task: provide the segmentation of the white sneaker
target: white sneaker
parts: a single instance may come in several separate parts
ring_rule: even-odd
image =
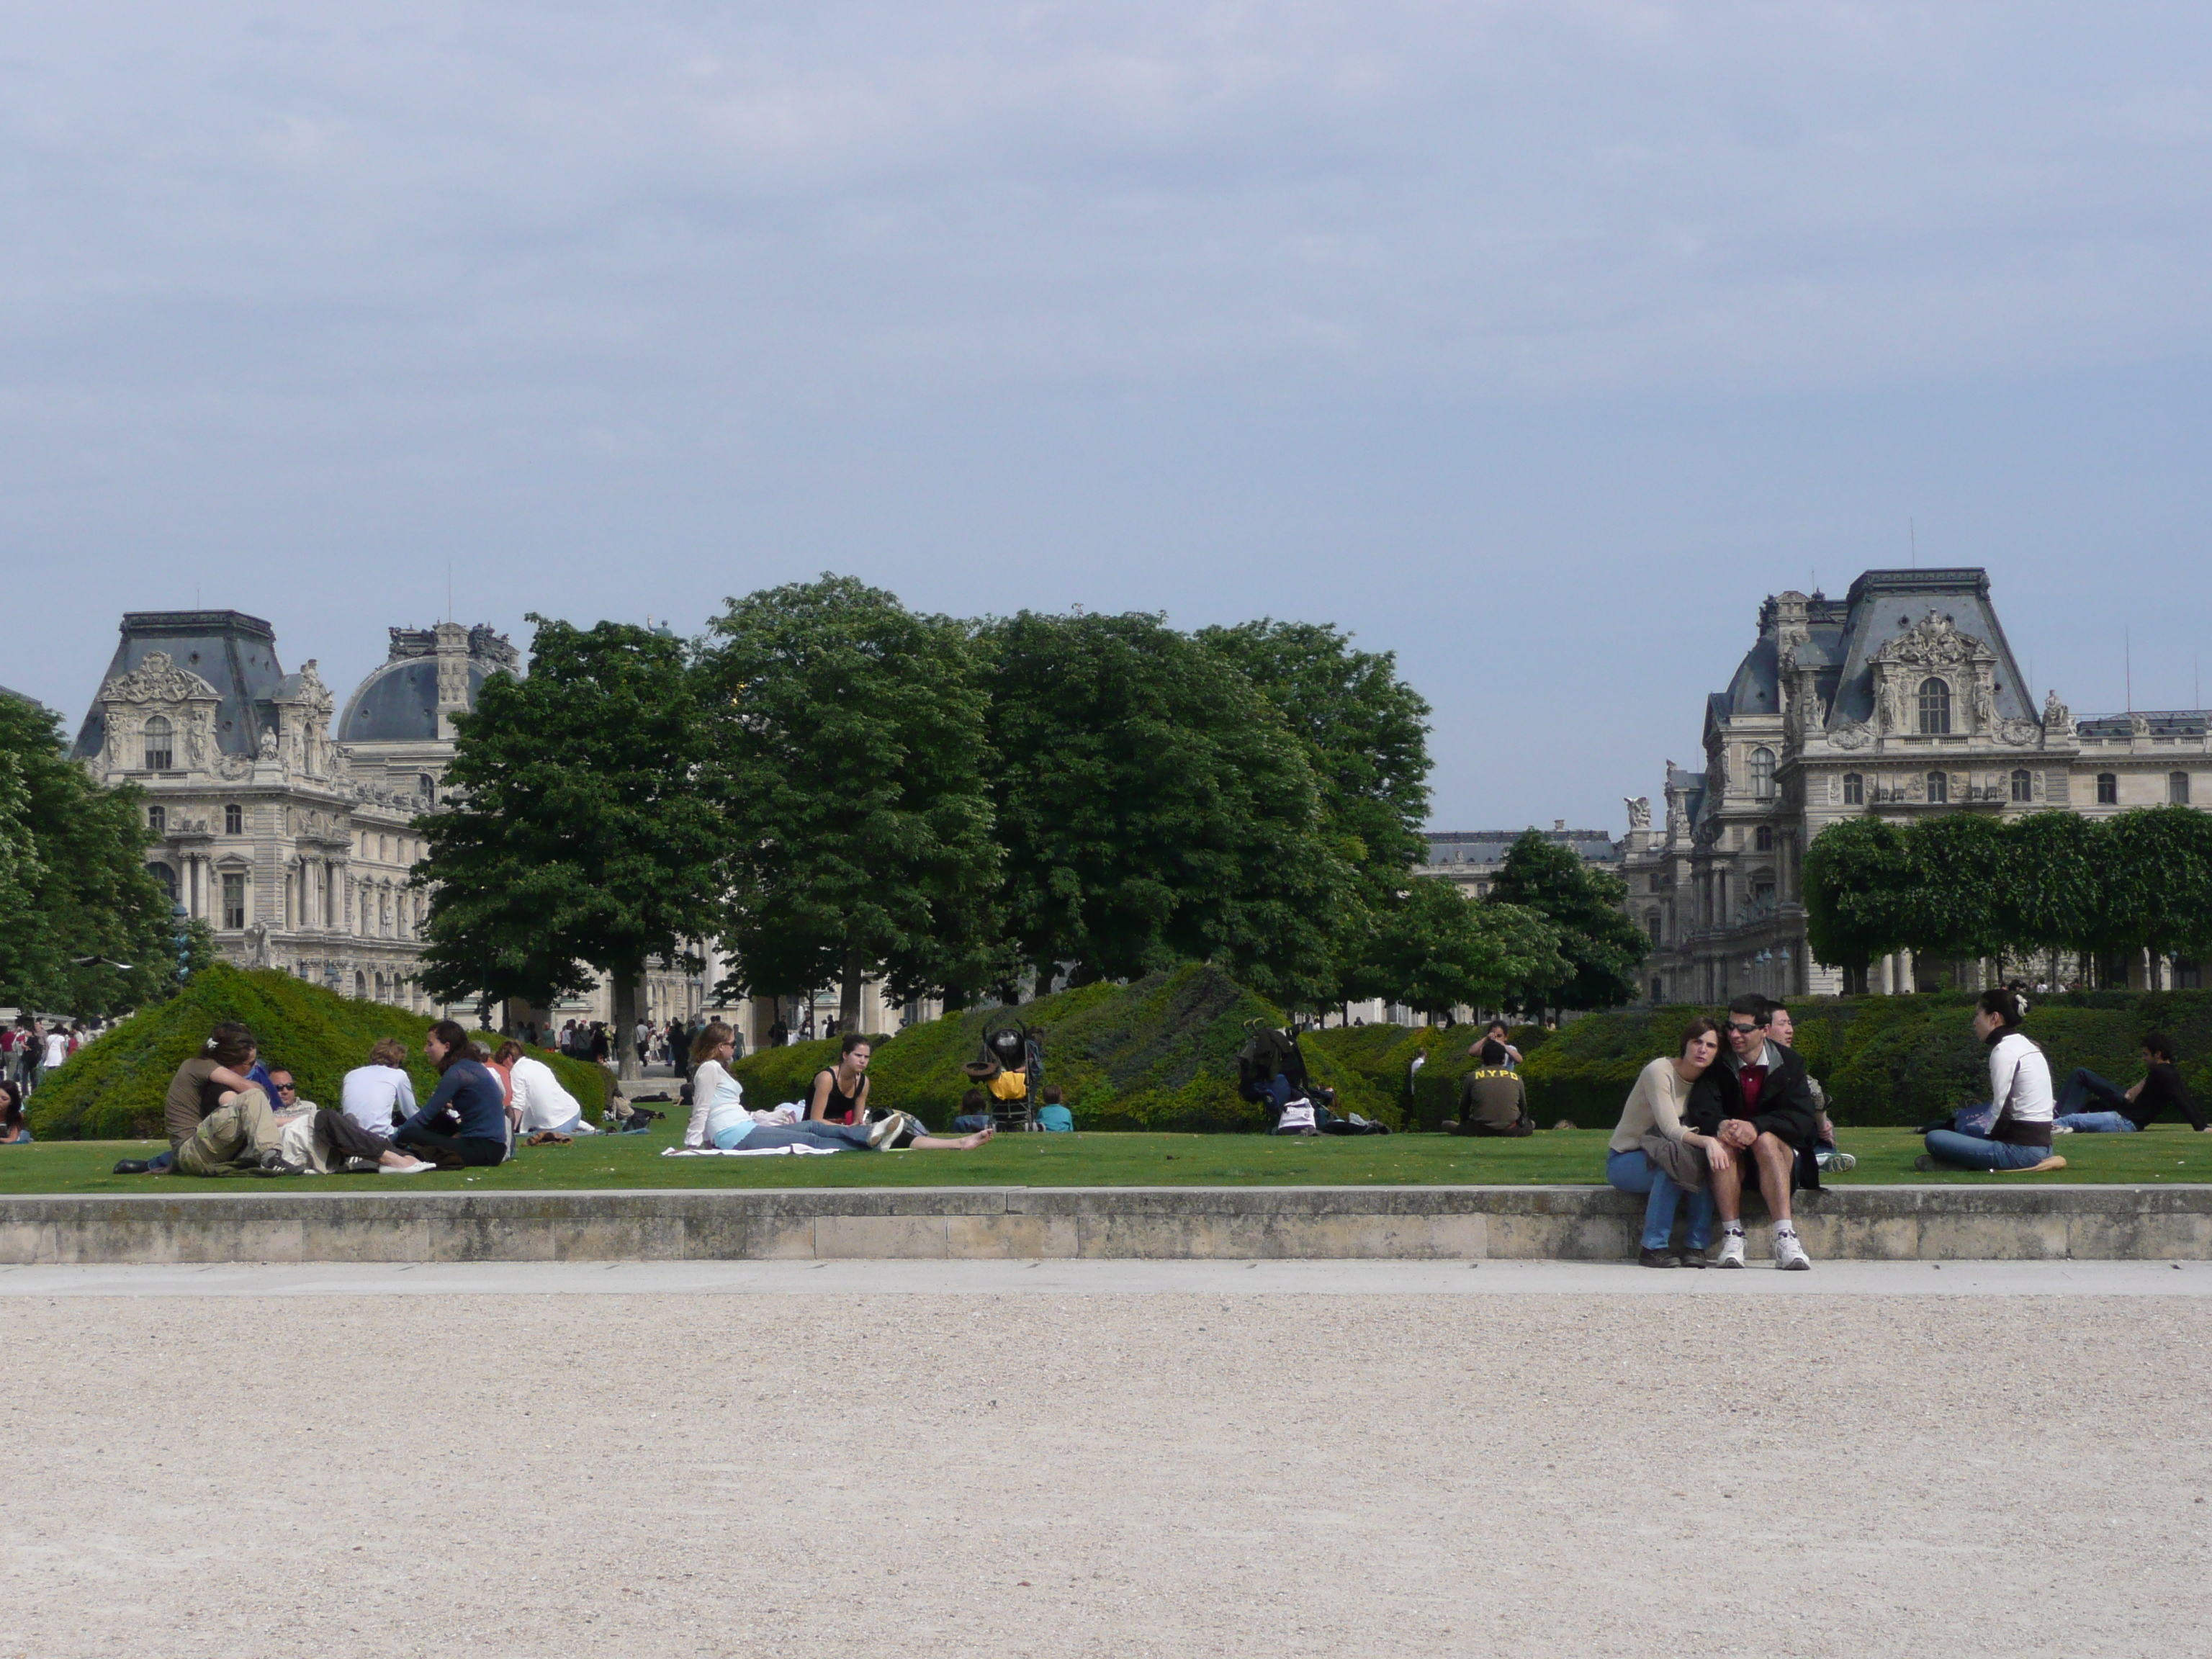
[[[2051,1127],[2051,1132],[2054,1135],[2062,1134],[2069,1134],[2076,1132],[2072,1126],[2055,1124]]]
[[[405,1165],[380,1165],[379,1173],[386,1176],[402,1175],[412,1175],[434,1171],[436,1166],[431,1163],[417,1161]]]
[[[1792,1271],[1808,1271],[1812,1264],[1794,1230],[1777,1231],[1774,1240],[1775,1267],[1779,1270]]]
[[[1719,1242],[1719,1249],[1711,1264],[1717,1268],[1743,1268],[1745,1265],[1745,1238],[1741,1231],[1724,1230]]]

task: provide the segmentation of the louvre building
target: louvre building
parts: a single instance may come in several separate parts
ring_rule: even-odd
[[[1628,909],[1653,940],[1645,993],[1652,1000],[1715,1002],[1752,990],[1778,997],[1844,991],[1841,972],[1812,961],[1807,949],[1802,875],[1804,849],[1829,823],[1867,812],[1905,821],[1930,813],[1971,811],[2008,816],[2053,808],[2098,816],[2153,804],[2212,802],[2212,761],[2204,710],[2075,717],[2054,690],[2038,702],[2008,644],[1984,569],[1868,570],[1841,600],[1786,591],[1761,604],[1756,637],[1724,690],[1709,695],[1703,712],[1701,768],[1666,764],[1663,822],[1654,828],[1648,798],[1635,799],[1618,868],[1629,884]],[[1917,962],[1900,952],[1875,966],[1864,989],[1899,991],[1980,981],[1972,965]],[[2140,960],[2117,965],[2137,986],[2197,983],[2203,965]]]

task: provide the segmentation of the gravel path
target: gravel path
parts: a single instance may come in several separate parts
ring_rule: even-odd
[[[2212,1468],[2200,1412],[2212,1310],[2197,1297],[1380,1296],[1078,1292],[949,1294],[0,1297],[0,1375],[18,1409],[0,1452],[0,1531],[11,1592],[0,1606],[0,1655],[749,1655],[2177,1654],[2204,1639]]]

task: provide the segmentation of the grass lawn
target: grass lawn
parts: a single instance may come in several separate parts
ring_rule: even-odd
[[[177,1177],[113,1176],[109,1170],[118,1157],[150,1157],[161,1142],[55,1142],[0,1147],[0,1194],[106,1193],[153,1194],[265,1187],[270,1190],[550,1189],[599,1188],[1268,1185],[1468,1184],[1597,1184],[1602,1181],[1606,1131],[1553,1131],[1515,1142],[1413,1133],[1376,1138],[1276,1139],[1253,1135],[1111,1133],[1006,1135],[973,1153],[916,1152],[752,1159],[662,1158],[659,1152],[679,1139],[680,1119],[646,1134],[581,1139],[568,1147],[524,1148],[514,1162],[495,1170],[405,1177],[342,1176],[301,1182],[242,1176],[221,1183]],[[1914,1172],[1918,1139],[1905,1129],[1845,1129],[1841,1141],[1861,1162],[1836,1185],[1975,1182],[2199,1182],[2212,1178],[2212,1137],[2162,1124],[2140,1134],[2061,1137],[2069,1169],[2047,1176]]]

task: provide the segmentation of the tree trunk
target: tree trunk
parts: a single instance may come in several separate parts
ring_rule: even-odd
[[[612,970],[609,974],[613,1030],[610,1033],[618,1079],[627,1081],[640,1079],[642,1070],[635,1046],[635,1030],[638,1018],[639,974],[634,969],[623,968]]]
[[[844,963],[839,1009],[839,1028],[841,1035],[859,1030],[865,975],[865,964],[862,954],[857,948],[848,948]]]

